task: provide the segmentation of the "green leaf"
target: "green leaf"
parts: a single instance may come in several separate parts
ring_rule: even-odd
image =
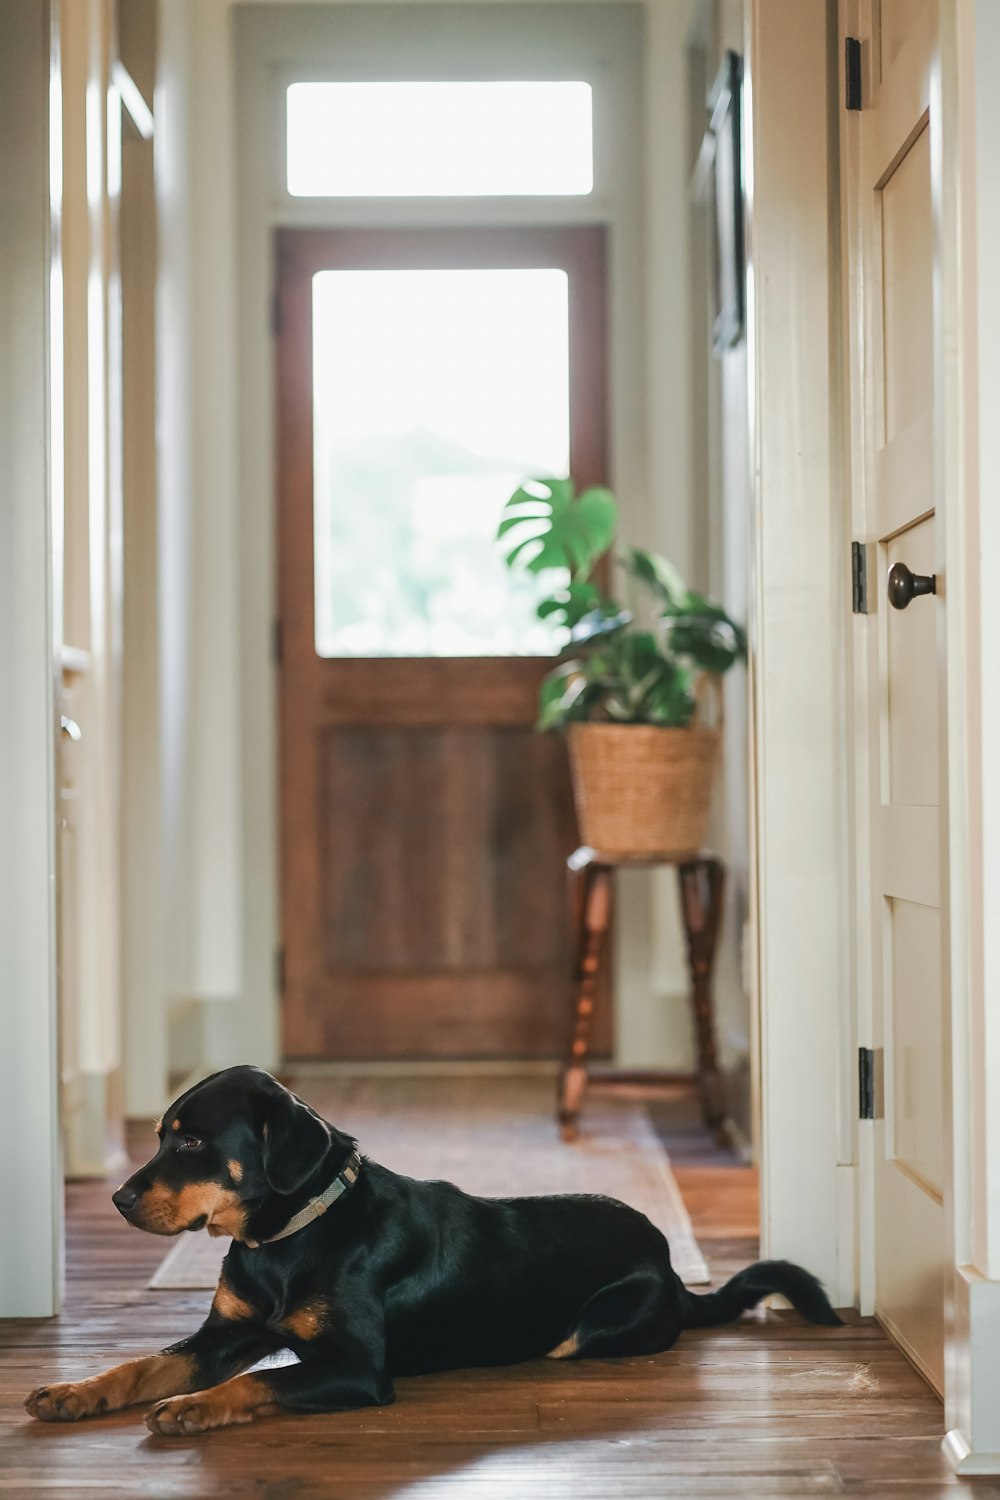
[[[632,622],[631,612],[621,610],[611,614],[606,613],[601,607],[589,612],[577,621],[571,631],[571,640],[576,646],[586,645],[600,639],[615,635],[626,629]]]
[[[699,594],[690,593],[685,609],[665,611],[668,645],[671,652],[686,658],[703,670],[720,674],[726,672],[738,661],[745,660],[747,645],[745,633],[731,618],[722,607],[711,603]]]
[[[571,660],[560,664],[545,676],[540,686],[537,727],[541,732],[561,727],[570,720],[585,718],[597,691],[587,678],[585,664],[577,660]]]
[[[687,598],[687,590],[676,568],[659,554],[634,547],[625,549],[622,560],[628,572],[650,588],[668,605],[678,605]]]
[[[689,674],[681,669],[673,668],[660,675],[645,694],[642,705],[643,718],[649,722],[664,727],[685,727],[690,721],[696,707]]]
[[[636,631],[629,634],[623,643],[623,654],[624,663],[633,680],[638,680],[667,664],[654,635],[646,631]]]
[[[571,629],[587,614],[601,604],[601,596],[596,586],[588,582],[580,583],[570,582],[566,587],[557,591],[552,597],[541,602],[535,610],[540,619],[549,619],[554,623]]]
[[[504,554],[507,564],[538,572],[551,568],[568,568],[576,581],[585,582],[596,562],[610,546],[617,523],[617,505],[611,492],[599,487],[590,488],[576,498],[573,480],[533,479],[524,482],[506,503],[497,530],[498,539],[515,537],[514,545]]]

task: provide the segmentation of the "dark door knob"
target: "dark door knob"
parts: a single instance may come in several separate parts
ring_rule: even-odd
[[[924,575],[914,574],[904,563],[896,562],[889,570],[887,580],[887,593],[890,604],[896,609],[901,610],[906,609],[912,599],[917,596],[936,593],[936,575]]]

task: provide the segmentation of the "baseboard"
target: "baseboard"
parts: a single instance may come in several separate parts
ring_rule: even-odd
[[[696,1075],[688,1070],[646,1069],[600,1064],[587,1070],[589,1081],[593,1083],[624,1083],[642,1086],[657,1087],[678,1086],[695,1087],[697,1083]]]
[[[316,1077],[384,1077],[543,1076],[556,1078],[561,1066],[558,1060],[412,1060],[336,1061],[298,1058],[283,1061],[279,1071],[283,1078]]]
[[[984,1452],[976,1453],[972,1451],[963,1433],[955,1427],[949,1431],[942,1440],[942,1450],[957,1474],[965,1476],[1000,1476],[1000,1452]]]
[[[63,1121],[66,1177],[73,1180],[100,1178],[124,1169],[127,1159],[123,1131],[123,1084],[121,1067],[117,1066],[107,1072],[77,1074],[72,1107],[64,1110]]]

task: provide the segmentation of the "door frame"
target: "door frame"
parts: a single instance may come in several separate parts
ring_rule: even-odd
[[[840,240],[837,147],[842,101],[843,33],[831,8],[796,6],[785,0],[746,0],[752,478],[752,747],[754,784],[763,1254],[805,1255],[839,1298],[870,1309],[872,1289],[871,1152],[864,1125],[857,1124],[856,1045],[870,1038],[868,1006],[856,983],[865,944],[853,886],[860,849],[849,791],[854,734],[850,713],[849,506],[844,500],[844,370],[840,362]],[[933,105],[941,124],[933,178],[945,220],[943,325],[948,335],[938,423],[939,487],[946,507],[948,820],[951,1029],[946,1277],[945,1450],[961,1473],[1000,1474],[1000,1350],[990,1332],[1000,1314],[1000,1100],[986,1088],[1000,1061],[1000,800],[983,768],[1000,764],[1000,680],[981,666],[1000,657],[1000,619],[990,607],[990,559],[1000,555],[1000,516],[978,497],[1000,492],[1000,439],[994,416],[1000,396],[1000,296],[989,275],[1000,224],[990,145],[1000,127],[1000,105],[993,82],[1000,59],[1000,11],[987,0],[942,0],[942,62]],[[819,634],[834,668],[827,682],[808,672]],[[766,388],[786,389],[793,380],[801,395],[794,408],[766,399]],[[800,785],[805,762],[811,797],[788,796]],[[791,240],[813,254],[790,256]]]
[[[748,288],[747,321],[751,441],[750,602],[751,911],[755,942],[756,1044],[759,1074],[762,1253],[800,1260],[823,1280],[836,1304],[853,1304],[856,1295],[855,1134],[851,1124],[853,1023],[849,1003],[849,877],[844,674],[846,637],[842,608],[849,557],[839,511],[839,454],[835,421],[837,339],[829,302],[839,274],[830,219],[838,189],[829,139],[831,36],[826,6],[788,4],[786,0],[747,0],[744,73],[748,216]],[[767,394],[797,389],[796,403]],[[816,662],[832,663],[829,673],[816,672]]]

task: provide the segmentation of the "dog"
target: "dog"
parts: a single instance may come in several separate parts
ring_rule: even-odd
[[[269,1074],[251,1065],[218,1072],[184,1093],[161,1118],[157,1153],[112,1195],[129,1224],[160,1236],[200,1230],[233,1237],[207,1319],[193,1335],[151,1357],[131,1360],[89,1380],[39,1387],[24,1402],[29,1414],[44,1421],[72,1421],[136,1405],[151,1405],[145,1424],[164,1437],[197,1434],[282,1411],[321,1412],[385,1405],[394,1400],[393,1377],[450,1369],[509,1364],[546,1356],[569,1360],[654,1354],[671,1348],[683,1330],[730,1322],[770,1293],[780,1293],[812,1324],[840,1323],[816,1277],[783,1260],[757,1262],[711,1294],[691,1294],[672,1270],[667,1239],[643,1214],[609,1197],[573,1195],[489,1199],[471,1196],[447,1182],[411,1180],[361,1156],[355,1141],[322,1118]],[[292,1349],[300,1362],[243,1373],[280,1348]]]

